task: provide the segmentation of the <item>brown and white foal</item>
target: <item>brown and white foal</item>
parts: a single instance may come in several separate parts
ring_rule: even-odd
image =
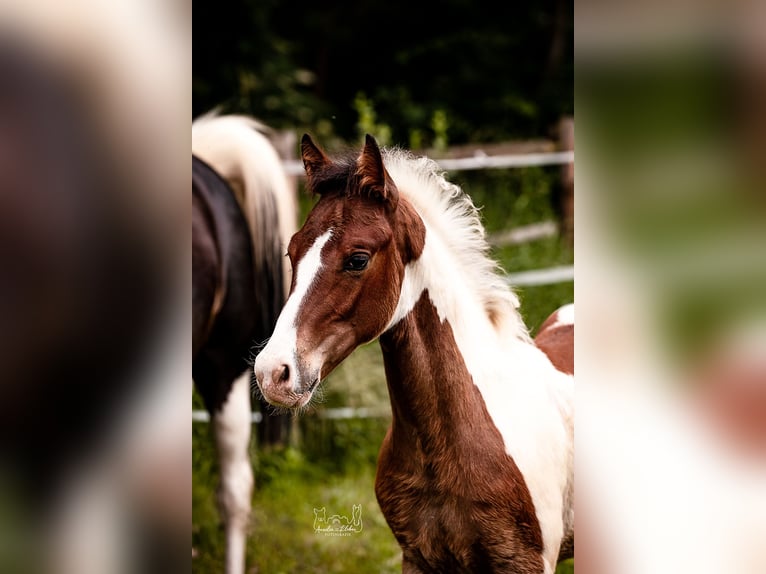
[[[359,345],[380,338],[394,419],[380,451],[375,492],[382,511],[403,552],[403,572],[486,572],[551,573],[573,539],[573,376],[560,372],[532,341],[518,311],[518,300],[488,255],[483,228],[471,199],[443,177],[434,161],[399,150],[381,150],[369,135],[361,154],[332,161],[305,135],[301,149],[309,188],[320,197],[303,226],[293,237],[288,251],[293,267],[291,293],[269,342],[256,359],[254,371],[263,396],[276,406],[298,409],[308,404],[317,385]]]

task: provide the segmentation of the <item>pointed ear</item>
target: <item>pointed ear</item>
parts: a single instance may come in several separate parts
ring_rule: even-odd
[[[357,161],[357,174],[360,188],[367,189],[373,194],[378,196],[389,203],[390,207],[394,209],[398,202],[398,190],[385,168],[380,150],[376,141],[370,134],[366,134],[365,139],[365,144],[362,152]]]
[[[311,179],[320,170],[331,163],[331,161],[320,148],[316,145],[308,134],[303,134],[301,142],[301,150],[303,163],[308,178]]]

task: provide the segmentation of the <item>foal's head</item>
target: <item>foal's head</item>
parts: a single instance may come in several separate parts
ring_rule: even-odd
[[[401,194],[385,168],[380,149],[374,139],[368,135],[362,152],[357,156],[333,161],[305,134],[301,146],[308,188],[320,197],[303,226],[292,238],[288,251],[293,269],[291,292],[270,340],[257,357],[254,368],[257,382],[265,398],[274,405],[293,408],[301,407],[307,404],[319,382],[361,344],[374,340],[388,327],[397,308],[406,264],[421,254],[425,240],[425,227],[414,209]]]

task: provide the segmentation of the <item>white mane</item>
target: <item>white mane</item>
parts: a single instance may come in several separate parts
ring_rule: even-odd
[[[394,148],[382,150],[385,165],[401,194],[409,200],[429,227],[436,232],[452,252],[464,278],[480,298],[489,318],[499,333],[511,333],[518,338],[527,341],[531,339],[519,311],[520,300],[503,276],[503,271],[497,262],[489,256],[489,247],[479,213],[470,196],[459,187],[446,179],[443,171],[435,161],[426,157],[417,157],[405,150]]]

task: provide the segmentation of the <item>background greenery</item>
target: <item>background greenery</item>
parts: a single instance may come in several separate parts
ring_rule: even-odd
[[[310,131],[326,142],[332,135],[346,141],[356,137],[360,111],[368,101],[390,131],[391,142],[414,148],[437,146],[440,133],[453,144],[545,136],[561,116],[574,113],[573,82],[573,3],[560,0],[497,3],[486,0],[425,0],[415,3],[405,0],[361,0],[333,2],[310,0],[232,0],[226,1],[196,0],[194,8],[193,113],[197,115],[219,105],[227,111],[251,113],[277,128]]]

